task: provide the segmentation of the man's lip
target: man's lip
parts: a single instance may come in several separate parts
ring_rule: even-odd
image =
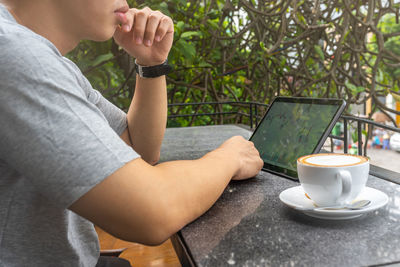
[[[129,11],[129,6],[127,5],[124,6],[114,11],[116,13],[125,13]]]

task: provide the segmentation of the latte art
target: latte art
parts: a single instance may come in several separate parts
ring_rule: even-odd
[[[318,157],[314,157],[306,158],[304,162],[317,165],[325,165],[329,166],[342,165],[352,165],[361,162],[361,159],[360,159],[356,157],[336,156],[322,156]]]
[[[320,154],[310,155],[299,158],[299,162],[303,164],[315,166],[328,167],[350,166],[364,163],[368,161],[367,158],[360,156],[356,155],[340,154],[326,153],[328,154]]]

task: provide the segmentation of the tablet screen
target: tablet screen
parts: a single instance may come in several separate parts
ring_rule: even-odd
[[[264,161],[264,168],[273,170],[297,177],[297,159],[301,156],[318,152],[340,114],[343,110],[344,105],[344,101],[340,100],[310,99],[308,98],[277,98],[271,105],[261,122],[250,139],[255,145]]]

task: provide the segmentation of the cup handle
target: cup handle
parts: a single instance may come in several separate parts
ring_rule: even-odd
[[[341,180],[342,188],[341,195],[340,193],[339,201],[337,201],[341,203],[346,202],[349,197],[351,192],[352,182],[352,178],[350,172],[346,170],[340,170],[336,175],[337,178]]]

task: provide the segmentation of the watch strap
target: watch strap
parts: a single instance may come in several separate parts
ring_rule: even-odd
[[[173,69],[171,65],[168,64],[168,58],[165,62],[159,65],[149,66],[142,66],[138,64],[136,60],[135,61],[135,66],[136,72],[140,77],[147,78],[154,78],[169,74]]]

